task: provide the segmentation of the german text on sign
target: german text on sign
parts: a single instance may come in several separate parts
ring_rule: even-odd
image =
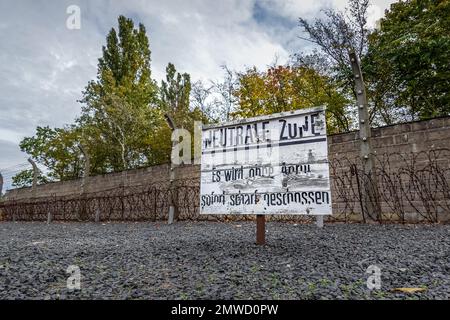
[[[318,107],[229,122],[219,125],[204,126],[202,132],[201,190],[200,201],[200,214],[297,214],[326,215],[331,214],[331,201],[327,146],[325,111],[324,107]]]

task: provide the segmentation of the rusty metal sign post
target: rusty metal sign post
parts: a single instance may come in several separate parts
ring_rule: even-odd
[[[308,215],[316,217],[318,227],[323,226],[323,216],[332,214],[328,158],[328,148],[326,130],[325,107],[316,107],[223,123],[203,126],[202,131],[201,179],[200,196],[200,214],[247,214],[256,215],[256,244],[265,245],[265,215]]]
[[[266,233],[265,224],[265,215],[257,215],[257,227],[256,244],[259,245],[264,245],[265,243],[265,231]]]

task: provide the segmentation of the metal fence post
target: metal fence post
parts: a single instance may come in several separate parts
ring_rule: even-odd
[[[85,191],[86,185],[88,181],[88,179],[90,175],[90,158],[88,152],[81,144],[78,146],[85,159],[84,166],[83,175],[81,181],[80,200],[79,198],[80,203],[80,207],[78,211],[78,220],[80,221],[84,215],[86,211],[87,205],[86,207]]]
[[[39,171],[39,170],[36,164],[32,159],[33,158],[28,158],[28,162],[32,165],[33,174],[32,187],[31,191],[32,195],[33,211],[33,215],[34,215],[36,207],[35,202],[36,202],[37,186]]]
[[[28,162],[32,165],[33,171],[32,190],[31,188],[32,193],[32,197],[35,198],[36,196],[36,189],[38,180],[39,170],[35,162],[30,158],[28,158]]]
[[[316,215],[316,226],[319,228],[323,228],[324,222],[324,215]]]
[[[2,198],[3,192],[2,194],[3,188],[3,181],[4,183],[3,177],[0,171],[0,199]]]
[[[174,185],[176,177],[174,165],[173,167],[173,154],[175,145],[175,141],[171,141],[172,143],[171,154],[171,158],[169,172],[169,209],[168,224],[171,224],[177,219],[178,215],[177,208],[174,197],[175,189]],[[169,126],[172,131],[173,132],[176,128],[175,122],[173,120],[168,114],[164,114],[167,122]]]
[[[98,206],[98,203],[95,210],[95,221],[97,224],[100,220],[100,210]]]
[[[359,122],[360,154],[363,167],[364,176],[363,201],[364,207],[361,208],[363,216],[364,218],[364,210],[370,216],[375,215],[381,223],[381,214],[378,199],[378,188],[375,170],[374,156],[371,141],[371,131],[367,97],[362,73],[359,60],[355,52],[351,51],[349,54],[352,70],[355,80],[355,85],[358,107]]]
[[[1,201],[3,197],[3,192],[2,194],[3,188],[3,177],[0,171],[0,201]],[[0,220],[1,220],[3,216],[3,213],[0,207]]]
[[[170,188],[169,197],[169,202],[170,204],[169,209],[169,213],[168,224],[172,224],[175,220],[177,217],[177,210],[175,200],[175,189],[174,185],[175,179],[175,171],[171,163],[169,176],[170,181],[170,185],[169,190]]]
[[[47,215],[47,224],[50,224],[52,220],[52,215],[50,210],[48,210]]]

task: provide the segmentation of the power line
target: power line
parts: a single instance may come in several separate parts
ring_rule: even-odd
[[[5,176],[6,175],[8,175],[16,173],[28,168],[32,166],[24,167],[26,166],[22,167],[21,167],[14,170],[5,171],[1,170],[0,173]]]
[[[1,169],[0,168],[0,172],[3,174],[7,174],[12,172],[16,172],[24,169],[30,166],[29,164],[23,164],[21,165],[17,165],[12,167]]]
[[[9,167],[1,168],[0,167],[0,171],[7,171],[16,170],[18,168],[25,167],[23,166],[28,166],[31,164],[27,162],[23,162],[25,163],[20,163]]]
[[[24,167],[13,171],[9,171],[5,172],[6,171],[0,171],[1,174],[5,176],[5,175],[9,175],[14,174],[21,171],[26,170],[27,170],[27,167]]]

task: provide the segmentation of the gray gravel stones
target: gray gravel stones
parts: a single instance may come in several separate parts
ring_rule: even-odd
[[[170,226],[164,223],[54,223],[50,225],[43,223],[9,223],[0,223],[0,299],[446,299],[450,299],[450,225],[420,225],[410,226],[392,225],[326,224],[322,230],[312,225],[267,222],[267,245],[263,247],[255,246],[255,222],[226,223],[206,222],[180,222]],[[66,285],[69,274],[65,273],[70,264],[79,266],[81,273],[81,290],[69,290]],[[368,276],[367,269],[371,264],[381,268],[381,290],[368,290],[366,283]],[[424,287],[426,291],[412,294],[391,292],[396,287]]]

